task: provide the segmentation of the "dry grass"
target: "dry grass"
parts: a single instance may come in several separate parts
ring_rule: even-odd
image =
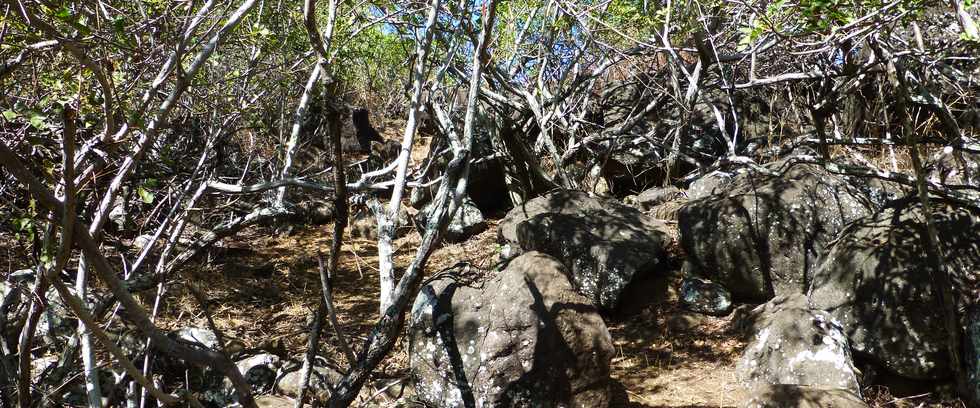
[[[328,228],[303,229],[290,236],[273,236],[263,229],[248,230],[212,253],[211,259],[203,259],[183,272],[181,278],[171,284],[158,324],[167,329],[191,326],[206,327],[207,323],[199,305],[186,286],[193,284],[208,296],[212,315],[217,326],[229,340],[239,341],[248,349],[265,349],[299,358],[306,348],[308,321],[321,294],[316,267],[316,252],[326,250],[330,242]],[[335,295],[338,317],[345,332],[360,342],[366,337],[378,313],[377,247],[374,241],[350,238],[344,246],[339,269],[335,277]],[[487,231],[463,243],[446,245],[438,249],[430,259],[428,271],[437,271],[460,262],[469,262],[481,268],[490,268],[497,257],[495,222]],[[401,343],[379,369],[378,377],[401,377],[407,373],[407,358]],[[417,233],[413,232],[395,242],[397,268],[404,268],[412,258],[419,239]],[[334,338],[328,335],[322,353],[341,367],[346,363]]]
[[[892,394],[887,387],[877,386],[864,388],[863,393],[865,401],[873,408],[967,408],[966,403],[961,400],[953,398],[945,398],[929,393],[925,393],[902,397],[897,397]]]
[[[326,227],[301,230],[290,236],[270,236],[262,229],[248,230],[215,252],[211,259],[202,259],[195,266],[186,269],[179,280],[173,283],[158,324],[168,329],[191,326],[207,327],[206,317],[186,285],[195,285],[208,296],[211,313],[217,327],[228,339],[240,342],[247,349],[261,349],[284,354],[298,360],[307,348],[309,322],[321,294],[316,257],[318,251],[327,251],[331,238]],[[334,279],[335,304],[342,329],[352,340],[353,346],[359,347],[367,337],[378,315],[378,297],[377,248],[375,240],[348,239],[344,245],[339,267]],[[463,243],[445,245],[435,251],[428,264],[429,275],[464,261],[481,268],[490,268],[497,257],[496,222],[491,220],[490,229]],[[376,378],[398,378],[407,375],[407,354],[403,351],[404,342],[399,342],[394,351],[376,371]],[[400,273],[414,257],[421,236],[413,231],[395,241],[396,272]],[[347,365],[335,336],[326,335],[320,353],[339,366]],[[365,393],[374,394],[369,388]]]
[[[625,321],[608,323],[618,355],[613,360],[613,377],[622,382],[628,391],[632,407],[713,407],[734,406],[746,396],[738,387],[734,374],[734,364],[745,345],[729,328],[729,317],[721,318],[699,315],[685,311],[679,307],[675,289],[679,281],[674,278],[666,301],[648,308],[639,315]]]

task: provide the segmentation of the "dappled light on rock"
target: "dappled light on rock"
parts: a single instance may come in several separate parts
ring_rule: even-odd
[[[444,272],[444,277],[423,287],[413,306],[409,321],[409,356],[412,373],[419,397],[428,404],[444,407],[586,406],[599,408],[612,406],[615,401],[613,382],[609,377],[609,366],[613,351],[608,331],[595,309],[587,299],[575,293],[561,265],[552,258],[538,252],[530,252],[513,259],[506,268],[490,279],[467,283],[460,270]]]

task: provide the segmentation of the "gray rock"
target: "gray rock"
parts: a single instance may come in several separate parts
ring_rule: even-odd
[[[237,367],[255,392],[260,393],[270,392],[276,383],[281,362],[278,356],[272,354],[264,353],[249,357],[236,363]],[[231,388],[230,382],[225,386]]]
[[[180,329],[175,332],[176,337],[184,342],[198,343],[208,348],[215,349],[215,350],[219,348],[217,337],[214,332],[209,329],[196,327],[186,327]]]
[[[153,241],[153,234],[144,234],[138,236],[134,238],[132,244],[135,249],[139,250],[143,250],[146,246],[151,244]]]
[[[69,339],[77,331],[78,322],[68,305],[54,288],[50,288],[46,294],[48,305],[44,310],[38,323],[38,334],[44,336],[46,340],[55,344],[65,344]],[[92,292],[88,292],[85,302],[90,309],[97,302],[96,298]],[[68,292],[77,297],[78,295],[74,287],[68,287]]]
[[[8,276],[7,281],[11,283],[18,284],[30,284],[34,282],[35,278],[35,271],[31,269],[22,269],[10,273]]]
[[[629,196],[624,199],[624,203],[632,206],[642,211],[648,211],[659,205],[675,200],[686,197],[684,191],[672,186],[648,189],[634,196]]]
[[[905,377],[918,380],[947,378],[951,371],[946,345],[946,334],[923,243],[925,234],[924,219],[918,206],[909,199],[859,223],[842,235],[813,274],[809,296],[812,306],[829,312],[843,324],[855,351],[867,356],[890,371]],[[933,220],[938,232],[946,269],[954,283],[975,275],[980,263],[980,217],[965,210],[958,210],[935,205]],[[954,293],[961,302],[974,298],[971,294]],[[954,291],[961,290],[963,285],[954,285]]]
[[[935,158],[935,162],[929,172],[928,176],[930,180],[944,184],[955,185],[980,186],[980,154],[974,154],[956,151],[952,147],[947,147],[939,152]]]
[[[271,392],[276,385],[282,363],[278,356],[267,353],[262,353],[245,358],[236,362],[236,366],[252,389],[254,393],[258,394]],[[204,390],[204,398],[221,406],[233,406],[238,401],[239,395],[229,379],[213,372],[207,372],[208,377],[222,378],[221,382],[210,382],[212,386]]]
[[[423,403],[441,407],[529,407],[584,406],[601,408],[609,406],[614,382],[609,377],[611,359],[614,352],[609,334],[601,318],[588,300],[575,292],[560,263],[548,256],[534,251],[514,259],[503,271],[480,282],[467,285],[448,277],[441,278],[423,287],[414,303],[409,320],[409,361],[417,396]]]
[[[181,360],[165,357],[162,361],[172,370],[176,368],[188,373],[193,388],[200,391],[200,399],[209,403],[209,405],[225,407],[238,406],[239,395],[229,379],[213,368],[189,366]],[[264,393],[271,392],[275,387],[281,366],[280,358],[271,354],[264,353],[241,359],[235,363],[254,393]],[[181,329],[175,333],[181,341],[194,342],[213,349],[219,348],[215,334],[209,329],[191,327]],[[231,345],[225,345],[230,349]]]
[[[691,183],[687,191],[687,195],[691,200],[700,199],[724,192],[725,188],[731,183],[735,176],[733,173],[717,171],[713,171],[697,179]]]
[[[810,386],[790,384],[780,384],[778,385],[764,385],[757,387],[751,392],[752,397],[742,406],[749,408],[866,408],[870,407],[858,395],[851,391],[842,389],[824,388]]]
[[[444,240],[448,242],[462,242],[470,237],[486,230],[487,225],[480,210],[469,197],[464,197],[454,217],[452,217],[446,230]],[[423,210],[418,212],[414,218],[415,224],[421,235],[424,234],[427,224],[429,215],[434,208],[434,203],[430,203]]]
[[[616,310],[629,286],[664,273],[667,236],[665,224],[619,202],[603,200],[599,209],[585,208],[574,214],[562,213],[540,213],[529,218],[517,225],[517,245],[521,251],[539,251],[555,257],[569,270],[575,288],[601,309],[608,311]]]
[[[689,310],[699,313],[716,316],[724,316],[731,312],[732,306],[731,294],[725,287],[716,283],[696,278],[684,278],[681,285],[680,296],[681,303]]]
[[[177,356],[166,353],[158,353],[154,359],[155,371],[169,373],[177,372],[182,373],[188,388],[200,393],[198,397],[207,406],[217,406],[224,407],[235,402],[235,395],[225,378],[218,370],[212,367],[203,367],[192,364]],[[203,347],[215,350],[219,348],[216,335],[210,329],[197,327],[184,327],[167,333],[167,336],[178,342],[194,345],[191,347]]]
[[[571,190],[558,190],[548,194],[529,200],[516,206],[507,213],[498,226],[498,242],[505,247],[510,247],[508,256],[501,256],[505,260],[515,257],[521,253],[518,239],[517,228],[519,224],[536,215],[545,213],[576,214],[587,211],[600,211],[612,201],[594,197],[584,192]]]
[[[349,225],[349,230],[352,237],[371,240],[377,240],[378,236],[378,231],[377,218],[371,209],[363,205],[359,205],[352,209]],[[411,231],[412,225],[410,222],[410,217],[404,206],[400,206],[400,208],[396,225],[395,236],[400,237]]]
[[[713,195],[689,202],[678,213],[680,242],[687,255],[688,270],[693,274],[722,284],[731,291],[736,300],[765,301],[775,295],[800,293],[806,290],[805,276],[842,228],[852,221],[871,214],[871,209],[864,197],[845,180],[837,177],[816,166],[796,165],[776,177],[747,173],[737,176],[726,189],[726,195]]]
[[[800,294],[788,296],[779,296],[751,311],[749,330],[753,334],[736,366],[736,373],[743,386],[750,389],[760,385],[793,384],[842,389],[859,392],[860,388],[848,346],[848,340],[840,324],[829,313],[809,308],[806,297]]]
[[[310,379],[308,384],[307,393],[313,400],[322,401],[326,401],[330,395],[330,385],[338,383],[342,376],[339,372],[329,367],[315,366],[310,374]],[[298,396],[302,373],[300,367],[294,367],[286,371],[276,383],[276,388],[280,393],[294,398]]]

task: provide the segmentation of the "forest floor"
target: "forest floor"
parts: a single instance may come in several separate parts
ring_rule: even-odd
[[[299,230],[292,235],[266,236],[255,230],[246,232],[220,249],[221,254],[187,271],[183,280],[173,287],[161,324],[170,328],[207,325],[198,303],[186,286],[192,282],[207,287],[212,317],[224,336],[240,341],[246,349],[284,350],[289,356],[301,356],[307,346],[307,320],[313,313],[320,291],[316,255],[330,246],[330,236],[325,227]],[[612,375],[625,386],[633,407],[711,407],[734,406],[744,395],[736,385],[733,365],[745,344],[730,329],[729,318],[717,318],[695,314],[681,310],[672,289],[666,301],[650,305],[634,316],[610,318],[608,324],[617,353],[613,360]],[[378,287],[376,242],[363,239],[350,239],[344,246],[339,270],[335,277],[335,298],[340,324],[356,345],[365,339],[378,314]],[[492,220],[488,230],[460,244],[443,245],[429,260],[428,275],[462,262],[484,269],[492,269],[497,258],[496,221]],[[408,376],[407,357],[403,340],[378,371],[378,378],[399,379]],[[414,231],[396,241],[396,264],[403,268],[412,258],[420,237]],[[344,359],[335,338],[328,336],[323,353],[340,366],[344,366]],[[366,390],[365,395],[373,395],[375,390]]]
[[[161,323],[172,327],[207,326],[198,303],[183,286],[193,282],[207,286],[212,315],[225,336],[241,341],[246,348],[278,350],[299,359],[307,347],[307,327],[320,293],[316,255],[330,246],[330,234],[326,226],[299,230],[290,235],[269,236],[258,230],[248,231],[226,244],[221,254],[187,271],[182,283],[176,284]],[[612,376],[624,385],[633,408],[672,407],[735,407],[748,396],[735,379],[735,364],[746,343],[733,328],[733,314],[726,317],[713,317],[687,312],[680,307],[676,294],[680,278],[672,273],[665,300],[647,305],[633,316],[611,316],[606,320],[617,352],[612,363]],[[344,246],[339,270],[335,277],[335,299],[341,326],[357,347],[365,339],[378,314],[377,243],[364,239],[349,239]],[[462,243],[444,245],[433,254],[428,265],[428,277],[461,261],[482,269],[492,269],[498,257],[496,220],[490,220],[488,230]],[[362,393],[362,398],[375,395],[381,385],[400,380],[410,387],[404,338],[376,372],[377,381]],[[956,403],[934,401],[925,395],[914,398],[892,398],[884,388],[867,389],[865,395],[874,407],[962,406]],[[419,241],[419,235],[412,231],[396,241],[396,265],[403,268],[411,260]],[[401,398],[390,398],[389,394],[399,394],[390,390],[365,406],[414,406],[408,392]],[[339,366],[346,364],[335,338],[328,336],[322,353]]]
[[[266,351],[299,359],[306,350],[309,323],[320,294],[316,253],[330,247],[330,226],[308,227],[278,234],[261,227],[251,228],[228,240],[185,268],[176,279],[169,281],[157,324],[166,329],[207,326],[207,318],[189,287],[194,287],[207,296],[208,310],[226,339],[252,351]],[[733,328],[732,317],[710,317],[685,311],[679,306],[675,292],[680,280],[674,273],[662,302],[648,304],[632,316],[609,316],[606,320],[617,352],[612,362],[612,376],[624,385],[632,408],[673,407],[734,407],[747,396],[737,384],[734,365],[746,343]],[[364,341],[378,314],[377,242],[367,239],[349,237],[344,245],[334,293],[340,324],[356,347]],[[371,402],[359,406],[412,406],[410,386],[404,338],[374,374],[376,379],[362,392],[362,400],[373,395]],[[460,244],[446,244],[435,251],[428,265],[428,276],[463,261],[482,269],[492,269],[498,257],[496,220],[489,219],[488,230]],[[929,394],[900,398],[893,397],[886,388],[874,387],[863,392],[871,407],[963,407],[962,402],[935,400]],[[26,249],[9,236],[0,236],[7,272],[25,267]],[[420,237],[412,230],[395,242],[397,267],[404,267],[412,259]],[[341,368],[346,364],[335,337],[327,335],[320,353]],[[265,407],[291,406],[291,400],[279,397],[267,397]],[[402,384],[377,395],[380,388],[397,380]],[[152,305],[152,294],[143,294],[143,303]]]

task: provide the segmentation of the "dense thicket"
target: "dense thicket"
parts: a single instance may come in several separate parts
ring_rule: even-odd
[[[321,270],[324,295],[315,328],[331,315],[330,282],[352,206],[370,208],[377,217],[381,280],[380,318],[367,341],[350,343],[345,369],[330,398],[335,407],[348,404],[394,344],[432,252],[468,189],[492,185],[502,190],[489,198],[470,194],[480,207],[500,210],[561,186],[621,197],[655,186],[686,184],[711,170],[760,165],[790,154],[839,174],[894,181],[917,189],[924,204],[938,196],[965,206],[980,207],[980,38],[977,5],[963,1],[863,1],[807,0],[749,1],[647,0],[393,1],[287,0],[201,1],[0,1],[0,227],[19,239],[14,245],[32,256],[31,294],[9,291],[0,308],[0,406],[28,406],[45,398],[66,379],[81,372],[97,385],[97,367],[110,359],[125,367],[128,377],[164,405],[194,398],[188,394],[167,394],[147,378],[141,355],[125,354],[102,329],[119,304],[123,320],[152,345],[148,349],[222,371],[234,385],[244,406],[254,406],[248,384],[227,355],[174,341],[153,324],[152,315],[133,295],[171,280],[192,257],[252,224],[281,229],[325,217],[335,220],[331,255]],[[48,287],[53,287],[83,323],[61,352],[57,369],[40,377],[29,376],[30,347],[57,347],[34,337]],[[392,244],[402,204],[425,195],[434,203],[413,263],[395,273]],[[349,117],[356,108],[367,108],[374,123],[397,128],[401,140],[362,145]],[[105,247],[142,235],[153,241],[132,260]],[[426,155],[414,158],[419,131],[434,138]],[[6,308],[24,308],[26,319],[5,322]],[[98,386],[88,387],[92,407],[100,404]]]

